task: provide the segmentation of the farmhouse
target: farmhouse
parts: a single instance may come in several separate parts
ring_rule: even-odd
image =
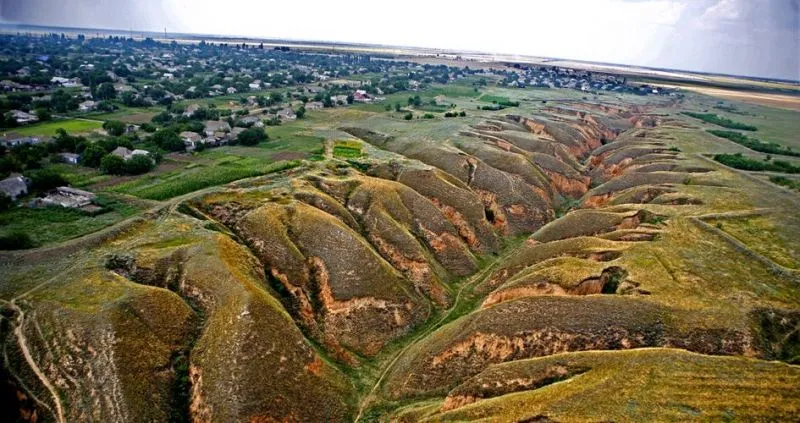
[[[296,115],[294,111],[290,108],[286,108],[277,112],[276,115],[282,120],[295,120],[297,116]]]
[[[98,104],[94,101],[89,100],[83,102],[79,104],[79,110],[83,112],[87,112],[95,109],[97,105]]]
[[[0,144],[4,145],[7,148],[9,148],[21,145],[33,145],[37,144],[41,141],[39,137],[24,136],[14,133],[9,133],[3,135],[0,139]]]
[[[28,192],[28,185],[30,181],[29,179],[17,173],[12,173],[6,178],[0,181],[0,192],[15,201],[19,196],[26,195]]]
[[[14,120],[19,124],[26,124],[38,121],[38,117],[34,114],[29,113],[19,110],[13,110],[9,113],[11,113]]]
[[[202,139],[201,135],[197,133],[189,131],[183,131],[179,135],[183,141],[185,146],[187,150],[195,150],[197,143],[200,143]]]
[[[205,132],[206,136],[213,136],[215,132],[224,131],[230,131],[230,126],[227,122],[223,121],[207,121],[205,124]]]
[[[183,116],[188,117],[192,117],[196,111],[200,109],[200,105],[198,104],[189,104],[191,105],[187,106],[183,114]]]
[[[324,108],[324,104],[322,102],[316,101],[314,102],[310,102],[306,103],[304,107],[308,110],[315,110]]]
[[[142,155],[149,156],[149,152],[146,150],[136,149],[132,151],[125,147],[120,146],[113,150],[110,154],[120,157],[124,160],[127,160],[137,155]]]

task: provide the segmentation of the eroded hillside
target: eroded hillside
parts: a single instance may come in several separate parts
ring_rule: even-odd
[[[800,278],[797,267],[770,256],[769,250],[793,249],[785,234],[799,226],[794,210],[800,200],[683,149],[690,141],[674,131],[688,128],[672,104],[619,104],[574,100],[482,113],[468,119],[407,122],[375,113],[317,123],[317,127],[362,144],[370,158],[309,162],[289,172],[239,182],[161,205],[145,216],[61,246],[4,256],[2,295],[4,352],[3,397],[26,421],[246,421],[459,420],[480,418],[495,421],[654,420],[691,418],[781,419],[800,414],[800,338]],[[758,249],[724,231],[727,222],[766,218],[772,227],[774,248]]]

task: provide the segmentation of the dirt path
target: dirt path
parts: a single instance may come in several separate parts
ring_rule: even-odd
[[[448,310],[441,318],[428,329],[408,343],[405,347],[396,353],[395,355],[383,369],[379,377],[373,385],[367,395],[360,401],[358,413],[354,421],[359,422],[362,417],[364,412],[375,398],[375,394],[385,378],[400,358],[414,346],[418,344],[437,331],[442,328],[458,307],[467,288],[471,288],[491,275],[496,266],[517,251],[524,243],[509,248],[505,253],[498,257],[489,265],[464,283],[458,291],[452,306]]]

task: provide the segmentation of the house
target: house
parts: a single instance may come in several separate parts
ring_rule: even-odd
[[[241,123],[250,126],[259,127],[263,127],[264,125],[260,118],[256,116],[246,116],[238,120]]]
[[[164,79],[167,80],[172,80],[174,79],[174,75],[171,73],[164,73],[163,76]]]
[[[49,206],[58,206],[70,208],[80,208],[91,205],[96,197],[93,193],[86,191],[69,187],[62,186],[57,188],[52,191],[45,197],[41,199],[37,202],[38,205]]]
[[[371,96],[364,90],[356,90],[353,94],[353,100],[356,102],[360,102],[365,103],[370,102],[373,100]]]
[[[236,127],[231,130],[230,137],[232,140],[236,140],[240,134],[246,130],[245,128],[237,127]]]
[[[125,147],[121,146],[119,146],[109,154],[117,156],[125,160],[129,159],[132,155],[132,151]]]
[[[17,173],[11,173],[8,177],[0,181],[0,192],[13,200],[28,193],[28,185],[31,181],[29,179]]]
[[[192,117],[196,111],[200,109],[200,105],[198,104],[189,104],[191,105],[187,106],[183,114],[183,116],[188,117]]]
[[[67,83],[70,82],[70,79],[62,77],[61,77],[56,76],[52,77],[50,81],[52,85],[53,84],[62,85]]]
[[[261,89],[261,81],[259,80],[255,80],[248,85],[250,89],[257,90]]]
[[[125,129],[126,134],[130,134],[134,133],[139,130],[140,126],[138,125],[132,124],[128,124]]]
[[[67,88],[73,88],[84,87],[80,78],[73,78],[67,82],[60,84],[64,87]]]
[[[38,121],[38,117],[34,114],[25,112],[20,110],[11,110],[12,118],[19,124],[26,124]]]
[[[75,165],[77,165],[78,164],[80,159],[80,155],[73,153],[60,153],[59,155],[64,163]]]
[[[79,104],[79,110],[83,112],[87,112],[93,110],[97,107],[97,103],[94,101],[88,100],[90,101],[85,101]]]
[[[237,92],[236,88],[232,87],[228,87],[226,90],[226,93],[229,94],[235,94]]]
[[[136,149],[132,151],[124,147],[120,146],[113,150],[110,154],[120,157],[124,160],[128,160],[133,157],[139,155],[149,156],[150,152],[146,150]]]
[[[294,111],[290,108],[286,108],[277,112],[276,115],[282,120],[295,120],[297,116],[296,115]]]
[[[324,108],[324,104],[321,102],[316,101],[314,102],[307,102],[304,106],[306,110],[315,110]]]
[[[8,133],[3,135],[0,139],[0,144],[4,145],[5,147],[9,148],[21,145],[32,145],[39,144],[41,140],[37,137],[26,136],[22,136],[16,133]]]
[[[195,149],[197,144],[201,142],[202,138],[200,134],[194,132],[188,131],[184,131],[179,134],[185,145],[186,149],[190,151]]]
[[[230,125],[225,121],[207,121],[205,124],[205,132],[206,136],[213,136],[215,132],[219,132],[221,131],[226,132],[231,130]]]

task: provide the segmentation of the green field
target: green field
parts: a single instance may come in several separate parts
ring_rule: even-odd
[[[116,223],[139,212],[141,207],[109,194],[98,194],[98,202],[106,207],[110,211],[94,216],[90,216],[80,211],[66,208],[56,207],[37,208],[17,207],[0,213],[0,237],[16,231],[27,233],[38,247],[61,242],[93,232]]]
[[[36,135],[41,136],[54,136],[60,127],[72,134],[89,132],[101,128],[103,122],[95,121],[72,119],[65,119],[63,120],[57,120],[16,128],[11,131],[21,135],[30,136]]]
[[[185,168],[158,175],[146,175],[133,181],[123,183],[112,188],[112,191],[136,196],[141,198],[155,200],[164,200],[205,188],[224,184],[244,178],[258,176],[283,170],[298,166],[299,161],[283,161],[272,163],[263,159],[238,157],[229,155],[217,159],[213,165],[190,165]]]

